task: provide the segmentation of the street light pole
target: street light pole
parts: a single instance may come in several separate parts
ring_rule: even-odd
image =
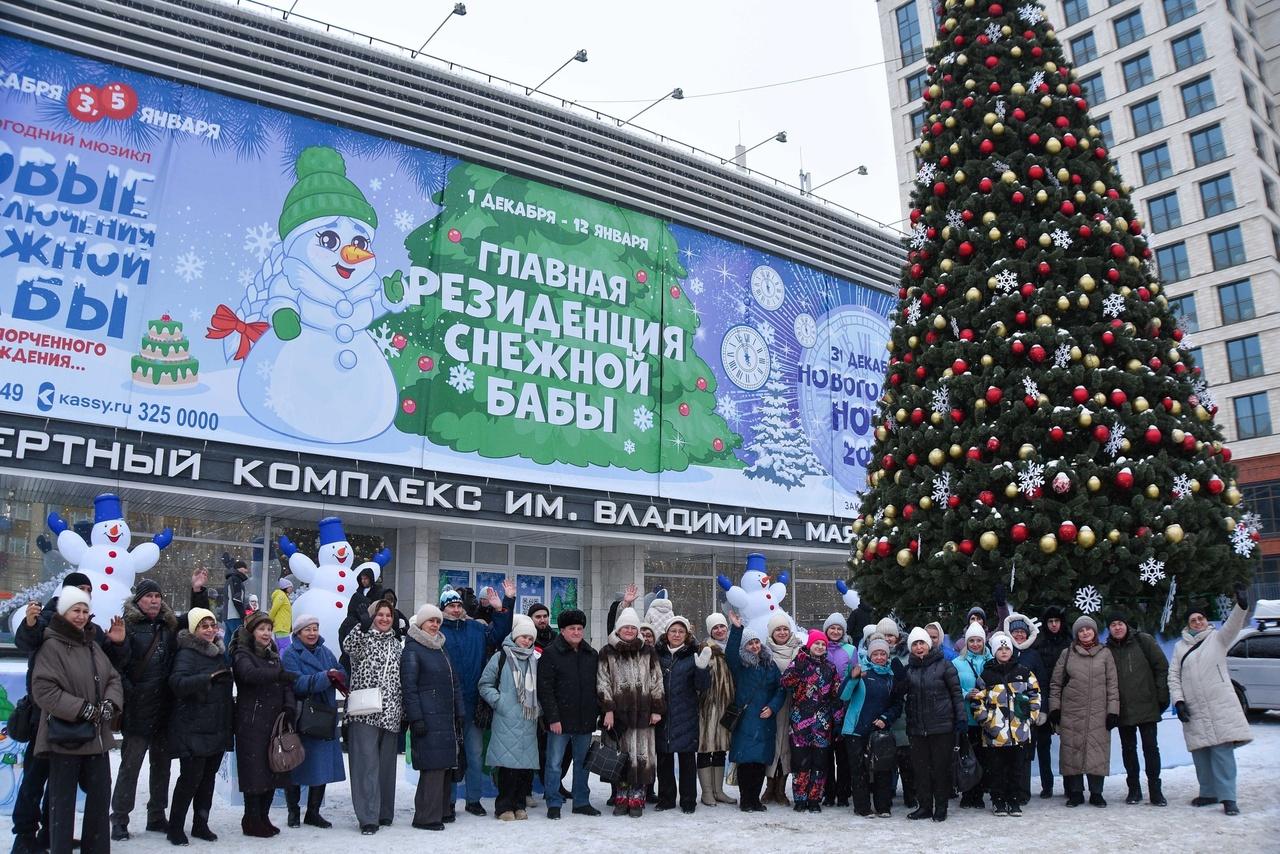
[[[673,100],[682,100],[684,96],[682,88],[677,87],[645,107],[626,120],[618,120],[618,126],[631,123],[641,115],[669,98]]]
[[[822,187],[826,186],[842,178],[855,173],[861,176],[867,176],[868,170],[864,164],[839,175],[820,184],[815,187],[811,187],[807,192],[811,194]]]
[[[427,39],[423,43],[420,48],[412,53],[412,58],[416,58],[416,56],[424,50],[427,45],[454,16],[465,16],[467,13],[466,7],[464,3],[458,2]]]
[[[588,61],[588,55],[586,49],[580,49],[536,86],[532,89],[526,91],[526,94],[532,94],[533,92],[540,91],[542,87],[572,62],[576,61],[584,63]]]
[[[720,160],[722,165],[731,161],[744,160],[740,165],[745,166],[745,155],[767,143],[773,141],[784,143],[788,142],[786,131],[781,131],[776,134],[771,136],[752,146],[737,153],[731,158]]]

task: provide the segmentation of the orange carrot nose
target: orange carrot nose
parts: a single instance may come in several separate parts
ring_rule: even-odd
[[[347,264],[356,264],[374,257],[373,253],[350,244],[343,246],[340,252],[340,256]]]
[[[114,525],[109,529],[109,534],[114,537],[119,535],[119,527]]]

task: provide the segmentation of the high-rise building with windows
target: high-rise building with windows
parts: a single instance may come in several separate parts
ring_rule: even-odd
[[[1158,271],[1219,407],[1218,418],[1238,462],[1241,488],[1263,520],[1263,568],[1257,583],[1262,594],[1280,597],[1280,109],[1280,1],[1259,0],[1044,0],[1045,9],[1090,105],[1090,113],[1133,191],[1135,205],[1148,229]],[[904,215],[918,168],[914,150],[926,109],[920,97],[926,85],[925,50],[934,43],[936,6],[924,0],[878,0]]]

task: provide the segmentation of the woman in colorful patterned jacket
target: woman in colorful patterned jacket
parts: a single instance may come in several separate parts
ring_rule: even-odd
[[[796,811],[820,812],[826,773],[826,755],[832,744],[834,726],[839,705],[838,696],[840,677],[827,658],[827,638],[823,632],[815,630],[809,632],[806,644],[795,656],[782,675],[781,684],[792,696],[789,718],[789,738],[793,779],[793,794]]]
[[[1040,714],[1042,699],[1038,678],[1028,666],[1014,658],[1015,644],[1010,635],[998,631],[989,640],[995,656],[982,670],[979,686],[968,694],[972,713],[980,728],[987,759],[985,772],[995,815],[1021,816],[1020,782],[1026,762],[1025,756],[1033,741],[1033,724]]]

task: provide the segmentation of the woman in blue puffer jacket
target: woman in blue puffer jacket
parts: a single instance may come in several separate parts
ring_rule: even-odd
[[[903,702],[902,692],[895,692],[895,676],[890,661],[890,646],[883,637],[874,637],[868,645],[868,659],[853,663],[840,696],[846,704],[842,733],[852,775],[851,793],[856,814],[865,816],[877,815],[884,818],[890,816],[894,787],[894,763],[897,748],[889,729],[901,714]],[[874,769],[868,768],[866,759],[872,735],[876,732],[886,733],[889,742],[884,761],[876,763]]]
[[[730,633],[725,655],[733,674],[735,687],[734,705],[742,710],[740,718],[734,729],[728,759],[736,764],[739,792],[739,809],[745,812],[762,812],[766,810],[760,799],[766,768],[773,763],[776,738],[777,717],[786,697],[781,685],[781,675],[771,655],[754,631],[743,628],[740,616],[733,612],[730,616],[734,626]]]

